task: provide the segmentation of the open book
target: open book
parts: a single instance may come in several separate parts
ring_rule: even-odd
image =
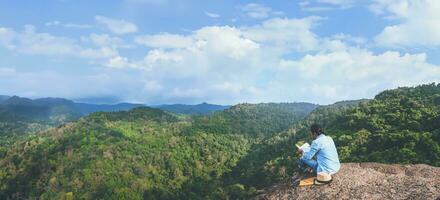
[[[303,152],[304,153],[310,150],[310,144],[306,142],[307,143],[302,144],[301,146],[297,144],[296,145],[297,148],[302,150]]]

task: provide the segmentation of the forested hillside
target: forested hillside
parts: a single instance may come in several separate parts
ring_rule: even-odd
[[[370,161],[388,163],[424,163],[440,167],[440,85],[431,84],[412,88],[405,87],[394,90],[385,91],[377,95],[374,100],[359,106],[342,115],[337,116],[334,123],[328,125],[327,131],[334,136],[339,147],[339,152],[343,161]]]
[[[250,151],[237,165],[230,176],[229,181],[242,186],[244,191],[264,188],[278,182],[288,180],[297,164],[298,156],[294,144],[304,139],[311,143],[308,133],[310,124],[316,122],[322,124],[326,133],[334,139],[342,162],[371,162],[394,163],[424,163],[440,167],[440,84],[431,84],[414,87],[406,87],[385,91],[377,95],[374,100],[347,101],[328,106],[319,107],[301,122],[296,124],[289,130],[276,135],[252,146]]]
[[[229,185],[234,185],[241,188],[240,192],[235,193],[233,198],[248,198],[254,195],[256,190],[262,189],[280,181],[288,180],[297,165],[298,156],[295,144],[301,140],[307,140],[309,126],[314,122],[318,122],[324,124],[331,123],[334,117],[347,111],[355,107],[360,103],[369,101],[367,100],[357,100],[355,101],[348,101],[340,102],[330,105],[318,107],[314,110],[303,120],[298,123],[293,124],[290,128],[283,131],[252,145],[248,154],[239,161],[230,174],[225,175],[225,182]],[[251,196],[246,196],[250,194]]]
[[[295,123],[303,119],[313,110],[318,107],[318,105],[307,103],[262,103],[260,104],[239,104],[232,107],[221,112],[214,113],[212,116],[204,117],[193,117],[194,124],[191,128],[191,131],[204,130],[213,133],[228,133],[245,134],[250,135],[255,138],[262,138],[285,130]]]
[[[223,113],[216,114],[212,120],[225,120],[222,130],[233,130],[234,120],[239,119],[246,123],[241,126],[243,133],[236,131],[220,133],[201,124],[212,117],[195,118],[194,119],[151,108],[137,108],[133,110],[113,113],[98,112],[82,119],[77,122],[44,132],[29,139],[17,143],[10,148],[0,151],[0,198],[34,198],[39,197],[51,199],[64,198],[72,194],[75,198],[97,199],[177,199],[223,199],[235,193],[243,194],[240,188],[224,184],[223,175],[229,173],[236,164],[248,151],[257,134],[266,134],[269,127],[252,126],[264,123],[270,126],[269,120],[274,120],[275,130],[285,128],[305,116],[316,106],[307,104],[263,104],[251,105],[247,104],[233,107]],[[275,123],[280,118],[296,116],[280,124]],[[301,105],[307,106],[300,110]]]

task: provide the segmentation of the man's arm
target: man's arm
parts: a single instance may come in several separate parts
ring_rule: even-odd
[[[304,153],[302,157],[305,159],[312,159],[315,154],[320,150],[320,145],[315,141],[317,140],[314,140],[311,145],[310,148],[310,150]]]

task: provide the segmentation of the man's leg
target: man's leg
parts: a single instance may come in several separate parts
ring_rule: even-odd
[[[301,157],[299,161],[298,167],[303,170],[304,170],[308,167],[312,169],[315,174],[317,171],[318,164],[316,160],[310,159],[306,159],[302,157]]]
[[[299,161],[298,167],[298,171],[295,172],[291,180],[291,185],[294,187],[298,186],[300,182],[300,180],[306,176],[307,176],[306,170],[307,168],[312,169],[314,174],[316,174],[317,167],[318,165],[316,160],[311,159],[309,160],[302,157],[301,157]]]

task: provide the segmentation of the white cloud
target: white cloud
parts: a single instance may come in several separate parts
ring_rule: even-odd
[[[345,7],[349,7],[353,4],[353,0],[317,0],[318,3],[321,3],[335,5]]]
[[[197,41],[197,45],[202,49],[216,55],[224,55],[237,59],[247,56],[259,49],[259,44],[250,39],[246,38],[240,30],[233,27],[225,26],[221,27],[214,26],[210,27],[205,27],[200,29],[195,32],[195,37]]]
[[[47,33],[38,32],[34,26],[30,25],[26,25],[23,32],[16,32],[10,29],[4,28],[0,28],[0,45],[10,50],[26,54],[37,55],[42,55],[52,57],[59,57],[59,56],[93,59],[108,58],[118,55],[117,48],[124,47],[123,41],[115,37],[111,37],[107,35],[101,35],[93,34],[86,40],[90,40],[96,44],[97,48],[86,47],[80,44],[76,40],[66,37],[57,36]]]
[[[365,49],[357,48],[351,48],[346,50],[308,55],[298,60],[281,60],[279,75],[274,79],[276,80],[271,87],[274,88],[287,89],[284,85],[290,85],[293,91],[303,91],[292,97],[298,99],[298,95],[305,100],[316,99],[321,97],[326,99],[326,103],[347,99],[352,99],[370,97],[387,88],[394,88],[400,86],[410,86],[420,84],[440,81],[440,67],[427,63],[425,54],[406,54],[402,55],[398,52],[392,51],[388,51],[381,54],[375,54]]]
[[[66,28],[70,28],[83,29],[87,29],[92,28],[92,26],[87,24],[83,24],[67,23],[61,23],[60,21],[54,20],[56,21],[51,21],[44,24],[47,26],[62,26]]]
[[[95,16],[95,20],[100,23],[104,25],[111,31],[116,34],[121,34],[134,33],[138,31],[138,27],[134,23],[128,22],[124,20],[119,20],[106,17],[102,16]]]
[[[377,0],[369,8],[376,14],[385,16],[386,19],[396,20],[396,24],[385,27],[381,33],[375,37],[376,44],[379,46],[388,47],[436,47],[440,46],[440,1],[434,0],[427,0],[413,1],[405,0],[401,1],[393,0]]]
[[[286,53],[292,50],[297,51],[306,51],[315,50],[318,46],[319,42],[317,37],[311,30],[316,23],[322,19],[318,17],[310,17],[301,19],[276,18],[270,19],[265,21],[260,25],[243,29],[246,37],[265,45],[275,47]]]
[[[134,41],[139,44],[141,44],[149,47],[162,48],[182,48],[190,46],[193,42],[192,38],[183,36],[182,35],[165,33],[162,33],[154,35],[149,35],[137,36]]]
[[[264,19],[269,17],[272,15],[283,15],[284,13],[280,11],[273,11],[272,8],[261,4],[253,3],[249,3],[241,8],[243,12],[245,12],[247,15],[248,16],[255,19]]]
[[[206,11],[203,13],[209,17],[214,18],[218,18],[221,16],[218,14]]]
[[[232,58],[239,58],[246,55],[249,52],[259,48],[259,45],[255,42],[244,37],[242,31],[233,27],[225,26],[207,26],[209,27],[204,27],[196,31],[194,31],[192,35],[187,36],[165,33],[154,35],[149,35],[139,36],[135,38],[135,42],[151,47],[158,48],[185,48],[190,50],[188,51],[199,51],[197,50],[209,51],[213,54],[220,55],[227,55]]]
[[[81,48],[75,44],[75,41],[69,38],[56,36],[46,33],[40,33],[36,32],[36,28],[31,25],[26,25],[25,30],[16,37],[16,40],[11,49],[13,49],[17,51],[26,53],[30,54],[43,55],[62,55],[60,56],[69,55],[73,55]]]
[[[115,49],[118,48],[131,48],[134,46],[125,42],[122,38],[118,37],[114,37],[107,34],[101,34],[91,33],[89,36],[85,37],[81,37],[81,40],[85,42],[89,42],[99,47],[110,47]]]
[[[335,40],[338,40],[343,41],[347,43],[353,43],[351,44],[361,45],[367,43],[368,39],[363,37],[354,36],[347,34],[341,33],[337,33],[339,34],[332,35],[331,38]]]
[[[356,4],[354,0],[303,0],[298,3],[298,4],[303,11],[314,12],[324,11],[333,10],[342,10],[352,8]]]
[[[152,64],[160,62],[178,62],[184,59],[183,58],[178,52],[179,51],[167,52],[163,51],[165,50],[155,49],[157,50],[152,50],[145,56],[144,61],[148,64]]]
[[[131,63],[127,58],[119,56],[117,56],[109,59],[107,63],[105,64],[107,67],[114,68],[120,68],[118,69],[127,68],[138,68],[138,65],[134,63]]]
[[[283,101],[310,101],[320,103],[330,103],[341,100],[361,98],[371,98],[383,89],[440,81],[440,67],[427,62],[425,54],[404,54],[394,51],[388,51],[377,54],[363,47],[368,40],[364,38],[341,33],[329,37],[321,38],[311,31],[322,18],[310,17],[301,19],[273,18],[251,27],[209,26],[194,30],[189,35],[176,35],[191,41],[182,45],[148,45],[154,48],[141,60],[132,60],[128,58],[117,58],[112,67],[141,69],[144,78],[143,93],[156,103],[174,103],[178,102],[193,103],[205,101],[228,104],[242,102]],[[285,54],[301,53],[298,59],[285,58]]]

